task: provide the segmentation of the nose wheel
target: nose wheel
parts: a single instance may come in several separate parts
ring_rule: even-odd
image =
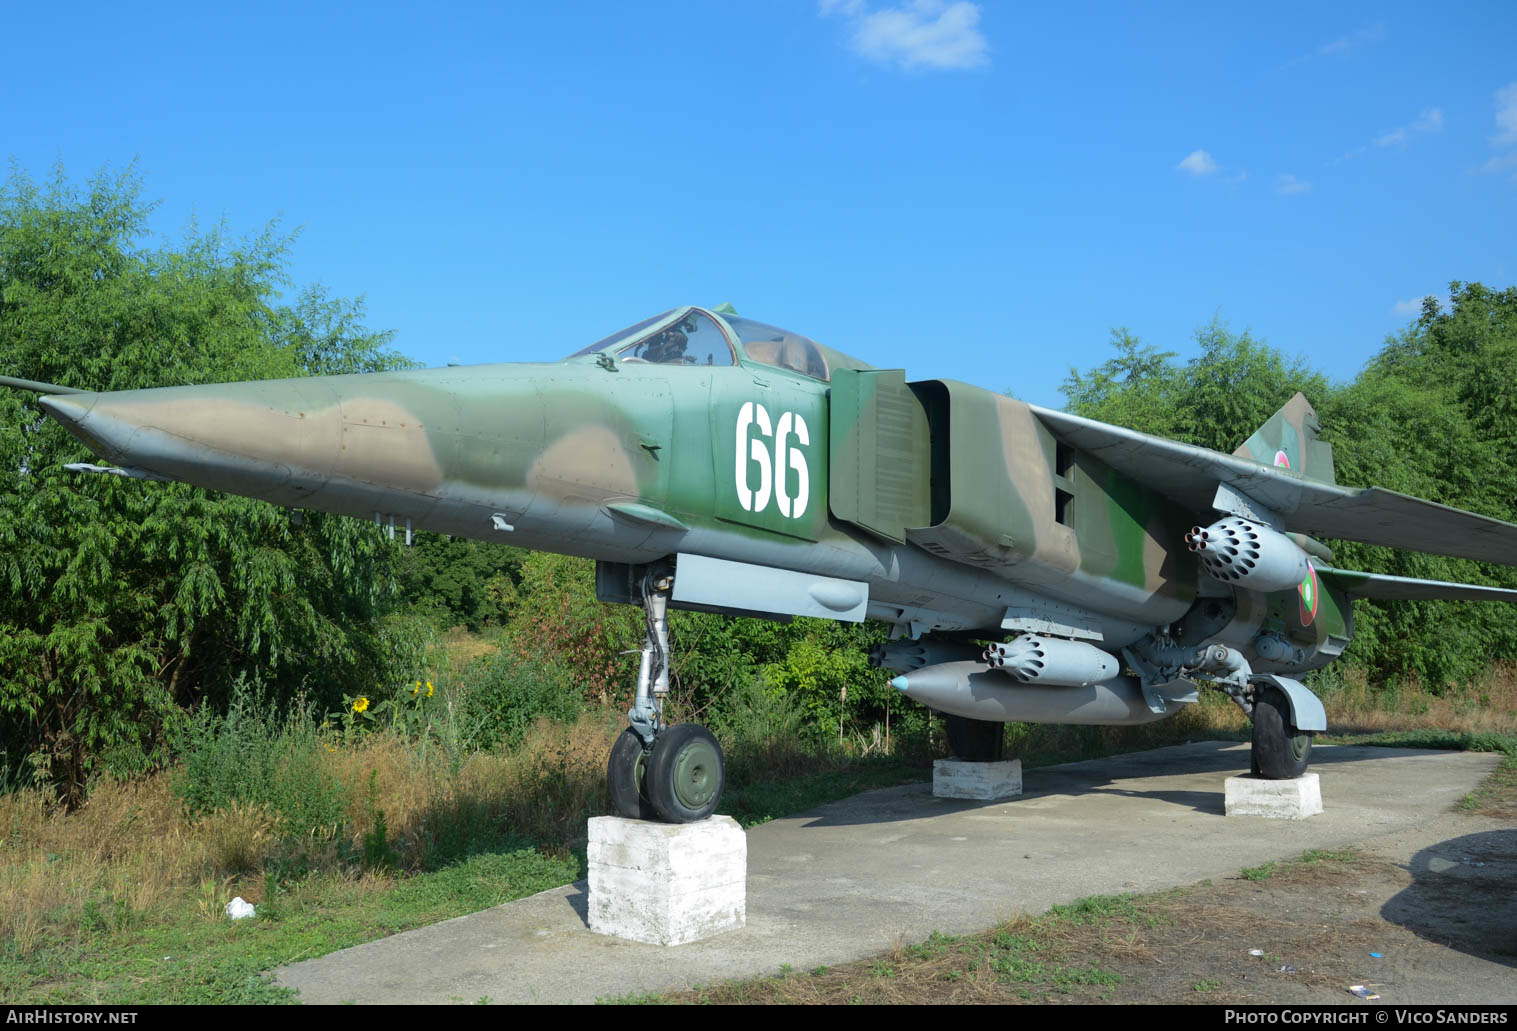
[[[680,724],[669,728],[659,735],[647,762],[645,783],[648,797],[660,817],[668,822],[683,823],[699,821],[711,815],[720,801],[725,784],[724,755],[714,735],[706,727],[696,724]]]
[[[709,729],[697,724],[679,724],[662,730],[651,749],[646,749],[636,731],[629,727],[615,742],[608,765],[607,782],[617,813],[626,818],[681,823],[695,822],[710,816],[719,804],[725,785],[725,758],[719,743]]]
[[[645,793],[647,760],[651,750],[646,749],[636,731],[629,727],[618,738],[611,751],[607,775],[608,787],[616,813],[630,819],[659,820],[659,815]]]

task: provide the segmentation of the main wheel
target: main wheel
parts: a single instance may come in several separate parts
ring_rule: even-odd
[[[658,813],[646,797],[645,783],[648,753],[644,749],[642,740],[636,732],[629,727],[617,739],[610,754],[607,773],[608,788],[617,812],[622,816],[631,819],[658,820]]]
[[[1253,713],[1251,764],[1253,773],[1266,779],[1278,780],[1299,778],[1307,771],[1313,733],[1299,730],[1290,724],[1290,706],[1285,694],[1276,687],[1264,687],[1256,695]]]
[[[951,754],[960,760],[976,762],[991,762],[1004,760],[1005,751],[1004,723],[971,719],[953,715],[945,714],[947,736]]]
[[[711,815],[720,801],[725,784],[724,757],[721,747],[709,730],[698,724],[679,724],[666,729],[659,734],[647,763],[645,783],[647,796],[662,819],[674,823],[697,822]]]

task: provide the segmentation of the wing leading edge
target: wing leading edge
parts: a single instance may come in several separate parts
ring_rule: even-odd
[[[1445,600],[1502,601],[1517,603],[1517,590],[1499,587],[1420,579],[1337,569],[1329,567],[1317,567],[1318,574],[1326,581],[1341,589],[1350,597],[1385,601]]]
[[[1293,471],[1261,465],[1254,461],[1035,406],[1032,412],[1057,436],[1117,470],[1199,512],[1211,508],[1218,483],[1227,485],[1281,516],[1287,529],[1301,533],[1517,566],[1517,525],[1377,487],[1350,488],[1308,479]]]

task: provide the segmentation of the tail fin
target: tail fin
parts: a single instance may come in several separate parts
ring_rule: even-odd
[[[1302,393],[1298,392],[1236,451],[1233,455],[1265,465],[1286,468],[1312,480],[1329,484],[1336,484],[1331,445],[1317,439],[1320,423],[1315,411]]]

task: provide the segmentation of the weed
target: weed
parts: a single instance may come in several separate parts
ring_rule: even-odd
[[[1258,882],[1268,879],[1275,871],[1277,865],[1276,861],[1269,861],[1259,866],[1243,868],[1241,872],[1242,877],[1251,881]]]
[[[1192,985],[1193,991],[1200,993],[1209,993],[1221,987],[1221,982],[1218,980],[1207,979],[1199,981]]]
[[[1313,864],[1321,862],[1351,863],[1357,858],[1353,850],[1340,850],[1336,851],[1328,850],[1311,849],[1303,853],[1301,861],[1306,864]]]
[[[1154,918],[1140,911],[1135,903],[1136,895],[1125,894],[1115,896],[1092,896],[1079,899],[1069,904],[1053,906],[1049,911],[1052,918],[1079,925],[1106,923],[1114,919],[1122,919],[1134,922],[1148,922]]]
[[[362,841],[362,857],[364,869],[372,871],[391,871],[396,868],[399,858],[391,847],[387,823],[384,811],[378,807],[377,798],[378,770],[371,771],[369,786],[369,829],[364,833]]]
[[[935,930],[927,939],[920,943],[907,947],[904,951],[907,956],[914,959],[932,959],[942,955],[948,951],[948,947],[958,941],[957,937],[944,935]]]

